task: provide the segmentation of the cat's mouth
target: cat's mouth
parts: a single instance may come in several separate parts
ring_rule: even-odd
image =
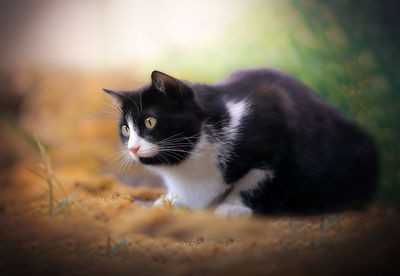
[[[145,165],[176,165],[180,163],[186,159],[189,153],[189,151],[180,150],[176,149],[172,149],[159,147],[155,147],[150,150],[146,151],[141,151],[141,148],[135,153],[129,150],[129,154],[133,161],[139,162]]]
[[[132,159],[136,161],[138,161],[142,158],[151,158],[156,156],[159,152],[159,148],[155,145],[154,147],[148,148],[137,147],[133,148],[129,148],[129,154]]]
[[[138,161],[142,158],[151,158],[155,156],[159,153],[161,147],[154,143],[145,140],[145,139],[137,137],[131,137],[127,145],[127,148],[130,156],[133,160]]]
[[[161,141],[157,143],[151,142],[142,138],[130,139],[128,145],[127,144],[128,153],[131,159],[136,162],[139,162],[145,165],[176,165],[180,163],[186,159],[188,155],[192,153],[193,144],[191,141],[187,141],[187,138],[181,138],[169,138],[169,140]]]

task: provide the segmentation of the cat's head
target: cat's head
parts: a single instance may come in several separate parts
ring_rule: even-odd
[[[102,89],[114,98],[120,106],[121,114],[119,122],[119,133],[121,140],[132,159],[147,165],[175,165],[185,160],[193,149],[199,137],[202,120],[202,113],[195,100],[194,91],[187,84],[182,81],[167,75],[158,71],[153,71],[151,75],[151,83],[132,91],[118,91]]]

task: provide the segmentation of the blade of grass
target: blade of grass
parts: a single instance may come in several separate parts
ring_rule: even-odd
[[[36,143],[41,153],[42,158],[45,163],[45,168],[47,169],[47,173],[49,173],[51,170],[51,165],[49,157],[45,149],[37,137],[35,137],[36,141]],[[54,203],[53,189],[53,185],[51,177],[45,177],[45,179],[48,185],[49,199],[49,213],[50,217],[53,213]]]
[[[339,214],[335,216],[331,219],[322,227],[322,231],[325,231],[331,227],[334,223],[340,219],[341,215],[342,214]]]
[[[316,249],[327,239],[323,237],[324,238],[321,238],[315,242],[311,245],[312,249]]]
[[[119,243],[117,244],[109,254],[110,258],[111,257],[115,255],[121,250],[128,245],[128,243],[131,238],[129,237],[128,237],[124,239]]]
[[[49,176],[48,180],[46,177],[46,180],[49,184],[49,191],[51,190],[51,196],[53,202],[54,197],[54,193],[53,180],[55,181],[57,185],[60,189],[62,194],[61,197],[65,198],[66,197],[66,193],[61,183],[57,177],[52,169],[52,167],[50,157],[46,149],[41,143],[37,137],[35,137],[37,145],[40,151],[42,158],[45,163],[43,169],[46,170]],[[69,201],[66,202],[68,210],[70,211],[70,208]],[[50,188],[50,183],[51,185],[51,189]]]
[[[29,168],[25,168],[33,174],[37,176],[42,179],[48,184],[49,179],[46,176],[42,175],[39,173]],[[59,204],[59,200],[53,196],[52,198],[54,203]],[[43,186],[40,187],[45,191],[47,191],[47,189]]]
[[[39,148],[43,161],[44,160],[47,170],[48,168],[49,173],[52,172],[51,164],[49,155],[48,155],[46,150],[37,137],[35,137],[37,145]]]
[[[50,173],[52,177],[55,181],[57,185],[58,185],[61,190],[63,194],[63,197],[66,197],[66,192],[61,184],[61,183],[58,178],[54,173],[52,170]]]
[[[29,171],[33,174],[37,176],[42,179],[47,181],[47,180],[46,176],[43,175],[37,172],[32,169],[28,168],[24,168]]]
[[[52,215],[54,206],[53,197],[53,187],[52,183],[50,179],[47,179],[48,186],[49,192],[49,215]]]
[[[76,188],[72,194],[65,199],[59,204],[57,206],[51,213],[51,215],[55,215],[56,214],[62,209],[69,204],[70,201],[75,197],[79,190],[79,186],[78,188]]]

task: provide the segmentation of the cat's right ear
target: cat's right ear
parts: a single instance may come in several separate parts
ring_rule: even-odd
[[[165,95],[172,98],[177,99],[181,96],[182,88],[179,81],[176,79],[164,73],[157,71],[153,71],[151,75],[152,83],[153,86],[159,91]]]
[[[120,105],[122,104],[124,96],[123,92],[112,90],[103,88],[101,89],[108,94],[113,101]]]

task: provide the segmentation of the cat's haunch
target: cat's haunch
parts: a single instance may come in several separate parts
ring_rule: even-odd
[[[253,211],[266,214],[279,213],[295,213],[302,214],[331,211],[347,208],[359,208],[364,206],[374,193],[378,176],[378,157],[373,142],[353,121],[343,116],[333,107],[324,102],[309,88],[284,72],[264,67],[238,71],[212,85],[193,84],[156,71],[151,73],[151,83],[132,91],[103,90],[115,98],[120,106],[121,114],[119,126],[119,134],[129,157],[160,175],[164,181],[168,191],[166,196],[174,205],[185,205],[192,209],[216,206],[216,214],[226,216],[252,215]]]

